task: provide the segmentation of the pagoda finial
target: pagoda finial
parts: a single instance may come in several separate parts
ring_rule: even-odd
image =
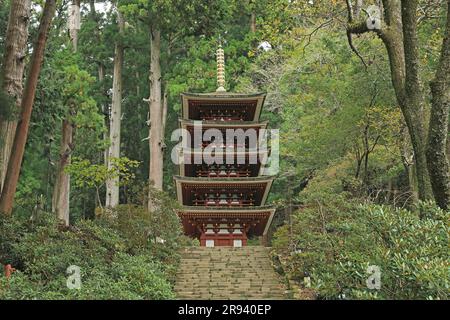
[[[225,85],[225,64],[224,51],[221,44],[220,43],[216,52],[217,60],[217,81],[218,87],[216,91],[217,92],[226,92]]]

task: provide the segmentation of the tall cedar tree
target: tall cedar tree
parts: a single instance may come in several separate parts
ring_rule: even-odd
[[[17,108],[21,105],[23,86],[23,77],[27,44],[31,1],[29,0],[12,0],[11,2],[5,45],[6,49],[4,53],[2,69],[3,80],[2,87],[3,91],[9,95]],[[0,119],[0,192],[1,192],[6,174],[9,159],[16,129],[18,123],[16,119],[8,119],[5,117]]]
[[[17,186],[27,138],[30,121],[36,90],[38,80],[44,56],[44,52],[48,34],[50,29],[52,20],[56,9],[56,0],[47,0],[44,7],[39,27],[37,40],[32,54],[28,76],[26,81],[21,104],[21,113],[15,135],[5,180],[5,182],[0,199],[0,211],[7,215],[11,215],[13,206],[14,198]]]

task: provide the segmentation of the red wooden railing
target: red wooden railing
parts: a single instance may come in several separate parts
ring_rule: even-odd
[[[216,177],[220,178],[227,177],[248,177],[251,175],[250,170],[246,169],[248,170],[239,170],[235,171],[227,170],[197,170],[196,175],[197,173],[197,177],[212,177],[212,178]]]
[[[222,207],[245,207],[254,206],[256,202],[252,199],[248,200],[236,199],[231,199],[210,198],[208,199],[194,199],[193,201],[193,205],[196,206],[201,206]]]

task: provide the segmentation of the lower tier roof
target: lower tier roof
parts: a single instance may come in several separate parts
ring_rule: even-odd
[[[276,176],[240,177],[242,178],[205,178],[191,177],[173,176],[176,183],[178,201],[180,204],[188,206],[193,204],[193,193],[202,193],[219,192],[219,190],[225,190],[225,192],[233,192],[239,190],[236,192],[246,192],[254,194],[256,205],[265,205],[272,183]]]
[[[214,223],[240,223],[247,224],[249,228],[249,233],[258,236],[266,236],[274,216],[276,209],[272,206],[259,206],[243,208],[234,208],[183,206],[182,208],[177,210],[177,212],[182,221],[184,232],[189,235],[194,235],[198,234],[198,229],[201,224]]]

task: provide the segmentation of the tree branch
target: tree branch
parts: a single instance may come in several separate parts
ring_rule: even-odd
[[[350,0],[346,0],[348,15],[347,37],[349,45],[351,49],[358,57],[361,61],[367,71],[368,67],[364,59],[355,46],[354,47],[352,35],[355,34],[360,34],[371,31],[371,30],[368,29],[367,24],[362,22],[357,24],[353,24],[353,11],[352,4]]]
[[[349,45],[352,50],[359,58],[364,66],[366,70],[366,72],[368,67],[364,59],[355,46],[354,46],[352,37],[352,33],[347,30],[347,37]]]

